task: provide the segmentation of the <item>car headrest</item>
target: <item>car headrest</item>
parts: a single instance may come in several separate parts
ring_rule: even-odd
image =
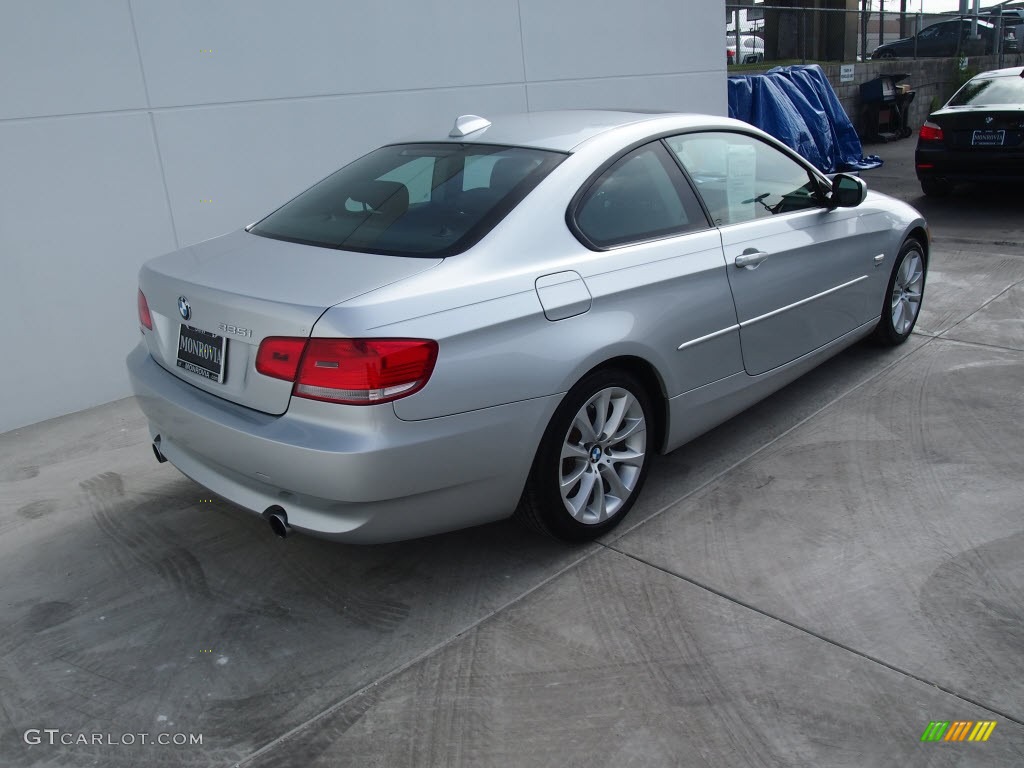
[[[498,160],[492,168],[490,179],[490,186],[492,190],[509,191],[514,187],[535,169],[538,164],[535,159],[528,157],[505,157]]]
[[[350,199],[362,204],[375,211],[397,216],[405,212],[409,206],[409,196],[407,187],[399,182],[375,180],[358,182],[353,184],[346,190]]]

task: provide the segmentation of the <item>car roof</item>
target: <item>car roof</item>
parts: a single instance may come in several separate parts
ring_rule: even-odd
[[[1024,70],[1019,64],[1018,66],[982,72],[975,76],[973,79],[987,79],[999,77],[1008,77],[1013,76],[1024,77]]]
[[[589,139],[624,126],[675,117],[679,128],[729,126],[734,125],[729,119],[707,115],[636,110],[558,110],[488,116],[483,117],[491,124],[460,137],[449,136],[453,123],[448,123],[443,129],[418,133],[402,142],[449,142],[491,144],[528,147],[566,152],[571,152]]]
[[[944,24],[954,24],[958,23],[965,24],[969,24],[973,22],[973,17],[962,16],[952,18],[930,24],[921,30],[926,29],[931,26],[936,26]],[[987,19],[979,16],[978,21],[979,26],[994,29],[994,24]]]

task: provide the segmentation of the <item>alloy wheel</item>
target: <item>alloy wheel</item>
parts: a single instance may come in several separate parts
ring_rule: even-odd
[[[586,525],[597,525],[613,517],[629,499],[638,484],[646,455],[647,433],[644,411],[638,399],[626,389],[619,387],[607,387],[597,392],[579,409],[566,434],[561,451],[559,487],[564,507],[576,521]]]
[[[905,336],[913,326],[920,308],[924,278],[924,266],[921,254],[915,250],[910,250],[906,254],[897,272],[891,295],[891,314],[893,330],[898,334]]]

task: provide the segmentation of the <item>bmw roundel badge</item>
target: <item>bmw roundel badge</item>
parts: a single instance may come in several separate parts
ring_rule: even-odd
[[[191,316],[191,307],[189,302],[185,296],[179,296],[178,301],[178,307],[181,317],[185,320],[189,320]]]

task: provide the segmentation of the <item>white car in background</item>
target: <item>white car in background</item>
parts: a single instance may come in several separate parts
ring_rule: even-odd
[[[731,65],[737,63],[749,64],[764,61],[765,48],[763,38],[753,35],[740,35],[740,55],[738,60],[736,54],[736,39],[735,35],[726,34],[727,64]]]

